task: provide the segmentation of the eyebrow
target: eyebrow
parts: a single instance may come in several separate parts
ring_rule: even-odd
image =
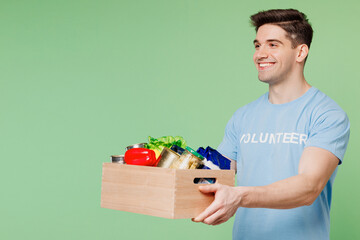
[[[283,45],[283,42],[279,41],[281,40],[275,39],[267,39],[266,42],[277,42]],[[256,38],[253,42],[255,45],[255,43],[259,43],[259,42]]]

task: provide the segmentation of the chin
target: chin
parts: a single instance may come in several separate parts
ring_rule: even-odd
[[[266,83],[270,83],[271,81],[271,79],[264,77],[262,77],[258,76],[259,81]]]

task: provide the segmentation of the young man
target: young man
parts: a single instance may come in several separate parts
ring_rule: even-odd
[[[222,224],[236,213],[233,231],[233,239],[247,239],[251,240],[264,239],[289,240],[294,239],[312,239],[316,240],[329,239],[331,192],[338,165],[342,163],[349,137],[349,121],[346,115],[338,105],[323,93],[308,84],[303,73],[304,66],[312,39],[313,31],[304,14],[296,10],[271,10],[258,13],[250,17],[257,33],[254,41],[255,51],[253,59],[258,72],[259,80],[269,85],[269,92],[265,94],[255,101],[237,110],[227,124],[223,141],[218,148],[219,152],[236,162],[238,188],[217,184],[200,187],[200,191],[206,193],[215,192],[215,200],[206,210],[193,220],[212,225]]]

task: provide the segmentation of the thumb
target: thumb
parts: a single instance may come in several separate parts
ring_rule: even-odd
[[[218,184],[207,184],[209,185],[205,185],[199,186],[199,191],[203,193],[207,193],[216,192],[218,190],[219,186]]]

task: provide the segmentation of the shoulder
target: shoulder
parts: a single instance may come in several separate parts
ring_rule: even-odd
[[[343,109],[332,99],[324,93],[317,89],[315,89],[314,93],[311,98],[309,102],[309,106],[313,109],[311,109],[311,113],[312,117],[311,122],[316,125],[316,124],[320,124],[327,120],[336,121],[347,122],[349,121],[347,115]]]
[[[312,96],[312,101],[317,105],[319,109],[323,108],[328,109],[332,109],[336,110],[343,111],[339,105],[332,99],[324,93],[318,89],[314,88],[314,92]]]
[[[350,133],[350,122],[346,114],[338,104],[325,94],[318,90],[311,97],[308,105],[312,105],[309,108],[310,112],[311,110],[309,132],[306,147],[313,146],[322,148],[327,150],[334,154],[340,161],[340,165],[343,158],[346,150],[349,139]]]
[[[238,119],[241,118],[245,115],[250,114],[253,112],[257,112],[259,108],[261,108],[266,102],[268,98],[268,93],[266,93],[262,95],[257,99],[237,109],[233,115],[233,119],[234,118]]]

